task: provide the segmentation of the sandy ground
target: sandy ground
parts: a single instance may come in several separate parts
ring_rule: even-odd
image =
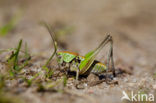
[[[0,37],[0,49],[13,47],[16,45],[20,38],[27,42],[31,53],[34,55],[40,53],[44,53],[44,57],[48,58],[51,53],[53,49],[50,36],[45,28],[39,25],[39,21],[45,21],[53,25],[60,23],[67,26],[74,28],[71,34],[66,36],[61,39],[66,45],[66,49],[70,51],[77,52],[82,55],[95,48],[103,39],[105,34],[109,33],[113,36],[114,44],[114,57],[115,63],[116,68],[120,67],[124,68],[133,67],[133,71],[132,75],[127,75],[115,78],[119,83],[118,85],[109,85],[104,82],[98,85],[80,90],[73,88],[67,88],[68,93],[53,93],[49,92],[41,93],[35,92],[31,89],[26,90],[24,93],[19,94],[26,102],[37,103],[81,103],[121,103],[122,92],[123,90],[128,92],[133,91],[145,91],[148,93],[152,93],[156,95],[156,83],[154,75],[156,72],[156,64],[155,60],[156,56],[156,50],[155,46],[156,42],[156,11],[155,13],[156,5],[156,1],[152,0],[142,0],[138,1],[134,0],[78,0],[25,0],[11,0],[13,1],[5,0],[6,1],[0,0],[0,25],[4,25],[8,18],[15,13],[20,10],[22,11],[22,15],[14,31],[10,32],[10,34],[5,37]],[[97,60],[101,57],[102,53],[98,55]],[[38,65],[40,66],[43,63],[40,61]],[[71,94],[68,92],[72,92]]]

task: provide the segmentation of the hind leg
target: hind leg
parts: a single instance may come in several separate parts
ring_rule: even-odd
[[[107,67],[106,74],[107,72],[106,77],[106,81],[107,83],[110,79],[111,78],[112,79],[112,77],[110,77],[110,75],[107,73],[112,72],[114,78],[116,76],[115,71],[114,63],[113,58],[113,42],[112,37],[110,38],[109,39],[108,43],[110,43],[110,47],[107,59],[107,64],[106,65]],[[110,66],[110,64],[111,65],[111,69]],[[111,61],[111,64],[110,63]]]
[[[113,56],[113,41],[111,37],[110,42],[110,47],[109,54],[107,60],[107,65],[108,71],[111,71],[114,77],[116,76],[115,71],[114,63]],[[109,70],[110,68],[109,69],[110,64],[109,64],[111,61],[111,70]]]

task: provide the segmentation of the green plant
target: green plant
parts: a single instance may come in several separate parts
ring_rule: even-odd
[[[5,36],[16,27],[17,24],[21,15],[21,12],[16,13],[14,16],[11,17],[11,18],[6,24],[0,27],[0,36]]]
[[[13,76],[14,76],[15,73],[17,73],[26,66],[27,66],[29,61],[31,58],[30,54],[28,52],[27,43],[25,46],[25,51],[23,52],[24,54],[24,58],[23,63],[20,64],[19,61],[20,57],[19,54],[21,50],[22,42],[22,40],[20,40],[18,44],[17,48],[14,49],[14,51],[12,51],[12,53],[10,57],[8,58],[7,63],[8,61],[8,66],[10,69],[10,75]]]

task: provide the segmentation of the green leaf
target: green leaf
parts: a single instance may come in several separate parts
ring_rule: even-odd
[[[67,77],[65,75],[63,78],[63,82],[64,88],[67,84]]]

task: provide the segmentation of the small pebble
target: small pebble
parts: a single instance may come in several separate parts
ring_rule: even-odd
[[[86,83],[83,85],[86,87],[89,85]]]
[[[91,82],[92,81],[98,81],[99,79],[96,75],[92,74],[90,74],[87,78],[87,80]]]

